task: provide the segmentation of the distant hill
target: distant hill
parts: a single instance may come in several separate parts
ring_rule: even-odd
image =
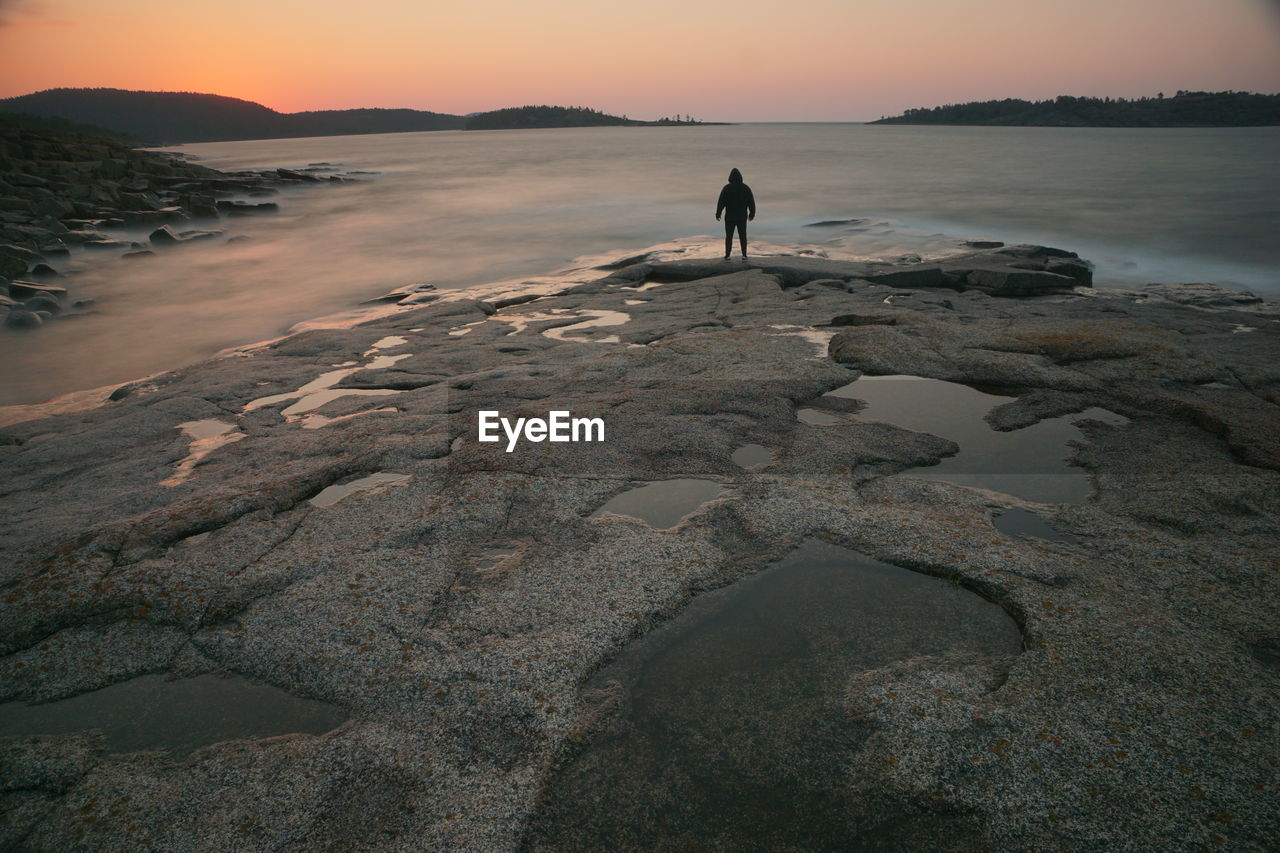
[[[1123,99],[1062,96],[1050,100],[1030,101],[1015,99],[995,100],[908,110],[901,116],[880,119],[870,124],[925,124],[958,125],[1162,127],[1264,126],[1280,124],[1280,94],[1258,94],[1228,91],[1215,93],[1180,91],[1172,97],[1156,96],[1131,100]]]
[[[126,145],[135,146],[145,143],[142,139],[94,125],[74,122],[61,118],[0,111],[0,129],[39,133],[70,134],[86,138],[99,138]]]
[[[462,128],[465,120],[460,116],[407,109],[362,109],[289,113],[281,113],[254,102],[224,96],[185,92],[154,92],[99,88],[71,89],[62,88],[0,100],[0,111],[63,119],[72,122],[98,126],[114,132],[158,144],[272,138],[458,129]]]
[[[466,116],[465,129],[470,130],[612,126],[700,125],[704,123],[686,117],[682,120],[678,117],[649,121],[634,120],[624,116],[611,115],[587,107],[535,106],[530,105],[503,109]]]

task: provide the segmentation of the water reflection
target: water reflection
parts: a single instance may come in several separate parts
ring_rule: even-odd
[[[678,478],[649,483],[626,491],[616,496],[589,516],[594,519],[608,514],[627,516],[638,519],[655,528],[662,529],[672,528],[703,505],[719,496],[722,490],[722,485],[714,481],[689,478]]]
[[[1084,436],[1075,421],[1093,418],[1116,426],[1127,422],[1127,418],[1095,407],[1073,415],[1049,419],[1012,431],[996,431],[984,420],[987,413],[997,405],[1010,401],[1008,397],[957,383],[911,376],[866,376],[831,392],[829,396],[866,401],[867,407],[858,413],[859,419],[881,421],[950,439],[959,445],[960,452],[931,467],[912,469],[909,476],[987,489],[1043,503],[1081,502],[1091,494],[1092,486],[1086,470],[1067,464],[1072,442],[1084,442]]]
[[[0,735],[62,734],[96,728],[105,734],[108,751],[116,753],[160,749],[182,756],[200,747],[226,740],[267,737],[292,733],[321,733],[334,729],[346,719],[335,706],[315,700],[298,697],[277,688],[234,675],[209,675],[170,680],[161,675],[148,675],[55,702],[31,705],[15,702],[0,704]]]
[[[870,731],[848,716],[843,699],[852,676],[909,657],[960,653],[993,662],[1019,653],[1022,639],[1012,619],[1002,609],[951,583],[886,564],[825,542],[810,539],[760,574],[694,600],[676,619],[635,643],[590,682],[589,690],[617,681],[629,688],[628,701],[607,732],[554,777],[529,848],[539,851],[762,850],[951,850],[961,826],[946,819],[914,813],[904,804],[859,797],[849,766]]]

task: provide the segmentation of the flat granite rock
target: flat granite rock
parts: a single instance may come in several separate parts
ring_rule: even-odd
[[[932,815],[911,838],[938,847],[929,826],[963,828],[954,849],[1046,850],[1263,849],[1280,835],[1274,734],[1280,724],[1280,608],[1279,323],[1266,303],[1181,304],[1184,292],[1070,291],[1027,299],[870,277],[960,269],[1039,273],[1004,264],[1060,256],[1021,248],[893,266],[801,256],[624,264],[553,294],[450,295],[346,330],[316,330],[132,384],[98,408],[0,427],[0,550],[0,701],[58,700],[146,674],[230,673],[333,706],[347,721],[328,733],[217,742],[180,759],[162,751],[113,754],[95,732],[0,737],[0,847],[27,850],[521,850],[558,768],[604,730],[627,696],[586,690],[586,679],[702,592],[747,579],[813,536],[957,584],[1000,604],[1021,630],[1023,651],[999,662],[924,656],[834,678],[830,726],[862,732],[842,777],[886,815]],[[1045,505],[909,475],[957,451],[949,438],[860,418],[857,401],[822,397],[865,373],[911,374],[994,387],[1010,396],[987,419],[1003,430],[1097,407],[1126,416],[1125,424],[1087,420],[1066,454],[1090,475],[1095,494],[1078,504]],[[688,477],[720,484],[719,493],[669,530],[595,510],[642,483]],[[503,444],[478,441],[478,411],[542,418],[553,408],[605,420],[604,442]],[[1030,509],[1074,540],[1009,539],[992,526],[993,515],[1014,506]],[[732,456],[748,443],[770,451],[769,465],[743,469]],[[331,504],[311,500],[329,487],[378,481]],[[796,410],[818,405],[835,423],[805,424]],[[788,748],[816,748],[798,726]]]
[[[903,289],[946,288],[960,291],[973,289],[999,296],[1015,296],[1067,292],[1078,286],[1091,286],[1091,271],[1084,262],[1061,260],[1075,257],[1074,253],[1037,246],[1018,246],[996,251],[986,251],[951,256],[934,263],[895,264],[833,259],[806,255],[760,256],[722,260],[711,258],[688,259],[660,262],[641,262],[618,268],[610,277],[622,281],[687,281],[713,277],[737,269],[754,269],[777,277],[783,287],[794,287],[820,280],[852,282],[861,280]],[[1019,268],[1027,258],[1054,265],[1052,270]]]

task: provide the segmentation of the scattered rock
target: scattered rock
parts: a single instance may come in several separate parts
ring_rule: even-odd
[[[65,287],[49,284],[21,280],[9,282],[8,287],[10,296],[15,299],[24,300],[37,295],[46,294],[58,299],[65,298],[67,292]]]
[[[27,311],[36,312],[45,311],[52,315],[60,313],[62,309],[60,303],[53,296],[46,294],[39,294],[26,300],[22,304],[22,309]]]
[[[180,237],[168,225],[164,225],[152,231],[148,238],[153,245],[175,245],[180,241]]]
[[[1076,279],[1055,273],[1017,270],[989,270],[979,269],[968,272],[965,278],[965,284],[969,287],[997,296],[1023,296],[1045,293],[1068,292],[1078,284]]]
[[[215,204],[219,212],[231,216],[240,216],[262,214],[272,214],[279,212],[279,204],[272,202],[253,203],[237,201],[220,200]]]
[[[0,277],[13,278],[23,275],[35,264],[45,260],[42,256],[33,250],[12,244],[0,245]]]
[[[21,310],[13,310],[8,313],[5,319],[5,324],[6,328],[20,329],[37,328],[43,324],[43,318],[37,313]]]

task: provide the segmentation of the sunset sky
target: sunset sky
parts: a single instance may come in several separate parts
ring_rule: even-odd
[[[65,86],[198,91],[242,97],[282,111],[360,107],[406,107],[460,114],[528,103],[583,105],[642,119],[684,112],[706,120],[831,121],[872,119],[910,107],[1002,97],[1044,98],[1059,94],[1133,96],[1188,89],[1280,92],[1280,0],[670,0],[623,4],[601,0],[489,0],[485,2],[385,0],[324,4],[299,0],[221,0],[215,3],[134,0],[0,0],[0,97]]]

